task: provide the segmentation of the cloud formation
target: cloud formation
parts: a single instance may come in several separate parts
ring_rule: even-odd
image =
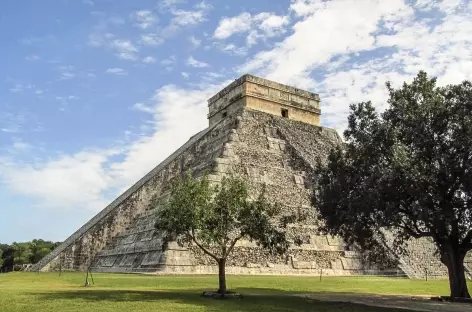
[[[127,73],[124,69],[120,68],[110,68],[106,70],[106,73],[117,75],[127,75]]]
[[[223,17],[220,21],[218,26],[215,31],[213,36],[215,39],[222,40],[227,39],[237,34],[248,33],[246,41],[249,46],[256,44],[259,39],[265,39],[280,35],[286,31],[286,27],[289,23],[289,19],[288,16],[279,16],[273,13],[263,12],[252,16],[249,12],[244,12],[239,15],[234,17]]]
[[[112,41],[112,46],[115,51],[116,51],[116,55],[120,58],[124,60],[136,60],[137,58],[138,49],[131,41],[122,39],[116,39]]]
[[[207,125],[206,115],[207,111],[207,105],[206,100],[220,89],[223,85],[206,85],[190,90],[172,85],[167,85],[158,89],[149,100],[150,104],[136,103],[133,108],[149,115],[153,130],[151,135],[142,137],[128,145],[105,149],[90,149],[70,155],[62,154],[52,159],[39,160],[33,163],[19,163],[11,159],[3,159],[0,169],[3,182],[13,191],[32,198],[38,203],[38,207],[63,210],[84,209],[96,212],[103,208],[115,197],[138,180],[197,132],[203,130]],[[114,161],[115,156],[120,156],[120,161]]]
[[[191,67],[198,68],[202,68],[210,66],[208,65],[210,64],[200,61],[196,60],[194,57],[190,56],[189,57],[186,62],[187,65]]]
[[[252,72],[284,83],[288,83],[320,93],[322,101],[323,122],[342,131],[346,125],[346,119],[350,103],[371,99],[380,109],[384,108],[386,97],[385,82],[389,80],[396,84],[410,79],[421,69],[427,70],[430,75],[438,76],[440,83],[457,83],[464,79],[472,77],[472,54],[465,52],[471,50],[472,38],[468,34],[472,29],[472,23],[468,17],[472,12],[471,4],[464,1],[419,2],[413,7],[401,0],[386,1],[362,0],[354,2],[345,0],[335,1],[296,0],[292,2],[291,9],[299,19],[293,26],[293,32],[274,47],[259,52],[238,69],[240,73]],[[435,24],[419,18],[424,11],[437,10],[437,14],[444,15]],[[366,55],[360,63],[359,60],[362,55]]]
[[[158,21],[157,17],[149,10],[141,10],[134,12],[131,17],[135,21],[135,25],[140,28],[142,29],[146,29],[156,24]]]

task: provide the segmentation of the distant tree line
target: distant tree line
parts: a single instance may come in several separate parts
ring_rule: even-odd
[[[14,242],[11,244],[0,244],[0,272],[6,272],[13,271],[15,267],[17,268],[23,265],[36,263],[53,250],[61,243],[58,242],[45,241],[41,239],[35,239],[29,242]]]

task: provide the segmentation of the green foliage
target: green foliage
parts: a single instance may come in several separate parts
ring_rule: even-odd
[[[346,141],[345,146],[332,152],[326,166],[318,166],[312,202],[317,209],[325,231],[334,235],[341,235],[349,244],[357,244],[364,248],[371,248],[385,242],[384,230],[388,230],[395,234],[394,247],[401,253],[407,238],[430,237],[436,245],[442,261],[449,269],[451,296],[469,297],[465,280],[463,265],[464,256],[472,247],[472,84],[467,81],[457,85],[436,88],[436,79],[428,79],[427,74],[421,71],[411,84],[404,83],[402,88],[394,89],[387,83],[390,97],[388,101],[389,108],[380,116],[369,101],[352,106],[348,121],[348,127],[344,134]]]
[[[4,260],[3,256],[3,252],[7,247],[8,249],[8,245],[4,244],[0,244],[0,268],[3,267]]]
[[[40,239],[35,239],[30,242],[14,242],[10,245],[4,244],[0,244],[0,266],[1,270],[12,270],[14,265],[32,264],[36,263],[53,250],[53,249],[59,245],[59,242],[54,243],[49,241],[45,241]]]
[[[236,243],[243,238],[253,241],[264,248],[276,253],[283,253],[288,249],[289,243],[286,237],[286,229],[289,222],[293,221],[293,218],[281,216],[281,205],[268,203],[264,188],[254,200],[250,198],[248,185],[243,179],[233,176],[223,178],[220,184],[212,186],[205,175],[202,179],[193,179],[189,172],[184,178],[173,185],[169,198],[158,211],[156,222],[156,228],[164,232],[164,238],[166,242],[175,240],[180,244],[196,244],[204,253],[213,258],[220,268],[220,276],[224,278],[224,269],[227,257],[231,254]]]
[[[177,239],[180,244],[195,243],[214,259],[226,258],[230,254],[235,243],[243,237],[257,243],[273,252],[283,253],[290,246],[285,235],[286,226],[293,219],[281,217],[281,205],[268,203],[264,188],[253,201],[250,197],[247,183],[243,179],[232,176],[223,178],[220,184],[211,186],[206,176],[201,179],[193,179],[189,173],[184,178],[173,185],[169,199],[162,206],[158,211],[156,222],[156,228],[164,231],[166,241]],[[220,247],[217,254],[212,253],[207,249],[215,245]]]

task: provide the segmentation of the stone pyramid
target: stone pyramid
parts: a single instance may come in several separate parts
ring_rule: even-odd
[[[95,272],[137,272],[160,273],[216,273],[217,269],[211,259],[192,246],[181,247],[171,242],[164,251],[159,231],[154,228],[156,201],[169,193],[170,181],[189,169],[196,176],[209,171],[211,181],[217,182],[230,171],[244,175],[256,185],[266,184],[268,197],[283,204],[287,211],[301,213],[310,207],[310,183],[314,167],[318,161],[325,161],[330,149],[342,142],[335,130],[320,126],[320,100],[318,95],[250,75],[244,75],[209,99],[209,127],[198,133],[134,185],[64,241],[60,246],[34,266],[31,270],[84,270],[89,267]],[[303,233],[303,244],[292,248],[285,256],[273,256],[253,244],[244,241],[238,244],[228,262],[227,272],[237,274],[319,274],[346,275],[386,271],[398,274],[414,275],[417,270],[412,264],[417,262],[417,258],[394,257],[383,265],[370,266],[363,258],[359,252],[347,250],[340,239],[318,235],[312,222],[308,219],[305,224],[294,224],[293,230]],[[422,248],[414,248],[420,251],[421,257],[432,258],[429,253],[424,253]]]

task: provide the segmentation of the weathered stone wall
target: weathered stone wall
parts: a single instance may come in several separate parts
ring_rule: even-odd
[[[441,262],[435,245],[431,238],[419,238],[421,239],[410,238],[407,242],[404,254],[398,254],[396,255],[399,262],[399,267],[411,278],[424,278],[427,276],[430,278],[442,278],[447,276],[447,268]],[[394,236],[392,232],[384,231],[384,234],[387,240],[387,247],[393,248]],[[467,263],[465,263],[466,269],[467,267]]]
[[[149,201],[151,193],[148,186],[141,188],[119,205],[111,212],[90,228],[82,235],[62,252],[59,258],[49,263],[49,269],[55,270],[61,267],[62,270],[84,270],[90,265],[91,261],[97,252],[105,247],[107,243],[111,241],[114,236],[126,229],[126,228],[135,215],[144,209],[145,203]],[[43,268],[48,270],[48,267]]]
[[[243,107],[250,108],[277,116],[281,116],[281,109],[288,109],[288,118],[294,120],[301,121],[310,124],[319,125],[320,121],[319,117],[320,113],[320,100],[318,95],[307,91],[301,90],[257,77],[249,75],[245,75],[232,83],[209,100],[209,113],[208,115],[210,126],[218,122],[235,111]]]
[[[303,110],[296,106],[286,104],[282,104],[274,103],[273,100],[268,100],[264,98],[249,96],[245,97],[245,107],[264,112],[270,114],[278,116],[282,116],[282,109],[286,109],[288,114],[288,118],[293,120],[300,121],[310,124],[315,125],[320,125],[320,117],[319,115],[307,110]]]

